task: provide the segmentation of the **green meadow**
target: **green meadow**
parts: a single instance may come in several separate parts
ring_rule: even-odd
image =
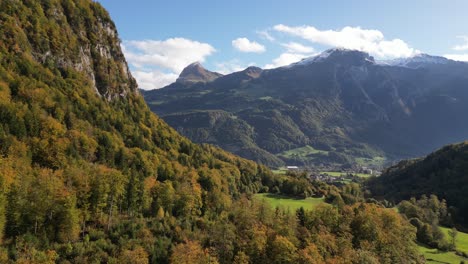
[[[427,247],[423,245],[418,245],[419,251],[423,254],[426,259],[427,263],[443,263],[458,264],[462,261],[468,262],[468,259],[462,257],[457,255],[453,251],[449,252],[440,252],[436,249],[432,249]],[[458,231],[455,242],[457,251],[468,252],[468,234]],[[448,228],[442,227],[441,228],[445,235],[448,241],[449,239],[448,232],[452,229]]]
[[[285,167],[282,167],[275,170],[273,170],[271,171],[275,174],[277,174],[281,175],[286,174],[287,170],[288,171]]]
[[[312,210],[318,205],[324,203],[324,198],[314,198],[310,197],[305,199],[294,198],[286,196],[267,193],[261,193],[255,195],[256,198],[265,200],[267,202],[274,208],[281,207],[294,211],[302,207],[307,210]]]
[[[423,254],[426,260],[426,263],[437,263],[458,264],[462,262],[460,261],[466,261],[468,260],[464,258],[455,254],[455,252],[440,252],[436,249],[427,248],[427,247],[420,245],[418,245],[418,247],[419,251]]]
[[[463,252],[468,253],[468,234],[458,231],[457,234],[455,242],[456,244],[456,249]],[[448,233],[451,229],[449,228],[442,227],[441,228],[445,235],[448,241],[449,239],[450,241]]]
[[[278,156],[282,156],[287,158],[298,157],[302,157],[304,158],[308,156],[313,154],[317,154],[321,153],[327,155],[328,155],[328,151],[319,150],[307,145],[307,146],[302,147],[286,151],[282,152],[283,153],[278,154]]]

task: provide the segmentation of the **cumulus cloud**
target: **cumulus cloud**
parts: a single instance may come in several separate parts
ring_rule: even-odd
[[[445,54],[444,57],[445,57],[452,60],[459,61],[468,62],[468,53],[464,53],[466,54]],[[457,36],[457,38],[462,39],[464,43],[459,45],[454,46],[452,49],[456,51],[468,51],[468,36]]]
[[[379,58],[392,58],[409,57],[420,52],[410,47],[402,39],[385,40],[383,33],[377,30],[362,29],[359,27],[345,27],[340,30],[320,30],[312,26],[304,26],[292,27],[280,24],[273,27],[273,29],[279,32],[302,38],[311,42],[323,45],[358,50],[367,52]]]
[[[218,63],[215,64],[216,68],[215,71],[220,73],[223,74],[227,74],[244,70],[245,69],[250,66],[255,66],[255,63],[252,62],[247,64],[242,63],[239,59],[233,59],[231,60]]]
[[[269,30],[264,30],[262,31],[257,31],[256,33],[262,38],[272,42],[276,40],[275,39],[269,32]]]
[[[281,45],[287,49],[287,52],[292,53],[298,53],[305,54],[314,52],[314,48],[309,46],[306,46],[296,42],[291,42],[282,44]]]
[[[285,66],[299,61],[304,58],[308,57],[308,55],[304,54],[292,53],[284,52],[286,53],[282,53],[279,57],[275,58],[271,64],[268,64],[263,67],[266,69],[270,69]]]
[[[468,50],[468,36],[459,36],[457,37],[461,39],[465,42],[463,44],[454,46],[453,49],[454,50],[459,51],[463,51]]]
[[[170,38],[166,40],[144,40],[140,41],[132,40],[123,42],[122,49],[131,68],[134,76],[142,89],[151,89],[160,88],[174,81],[183,69],[189,64],[196,61],[204,62],[206,58],[216,52],[215,48],[208,44],[184,38]]]
[[[265,52],[265,50],[266,50],[264,46],[254,41],[250,41],[249,39],[245,38],[238,38],[232,41],[232,46],[238,50],[242,52],[246,52],[261,53]]]
[[[452,60],[459,61],[468,62],[468,54],[447,54],[443,56],[445,57]]]
[[[164,73],[158,70],[148,71],[135,70],[131,73],[135,77],[141,89],[151,89],[160,88],[168,85],[176,81],[178,75],[173,73]]]
[[[187,65],[195,61],[203,62],[207,56],[213,54],[216,50],[209,44],[182,38],[171,38],[163,41],[157,40],[129,41],[124,42],[126,59],[132,64],[137,66],[141,65],[158,66],[170,69],[176,72],[180,72]]]
[[[316,55],[314,47],[306,46],[296,42],[291,42],[287,43],[280,44],[285,48],[285,51],[272,61],[272,63],[264,65],[264,68],[268,69],[280,67],[288,65],[299,61],[307,57],[310,57]]]

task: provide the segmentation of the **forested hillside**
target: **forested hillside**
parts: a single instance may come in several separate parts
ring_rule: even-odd
[[[428,196],[432,194],[446,200],[449,207],[449,213],[451,214],[456,226],[466,229],[468,228],[468,199],[466,195],[468,191],[468,143],[464,142],[459,144],[449,145],[423,158],[411,160],[403,161],[396,165],[389,168],[379,177],[375,178],[368,183],[373,195],[385,199],[396,202],[412,198],[418,198],[423,195]]]
[[[208,145],[197,145],[181,136],[150,111],[139,94],[120,48],[117,31],[107,12],[98,3],[88,0],[1,0],[0,5],[0,232],[1,236],[0,263],[364,263],[412,263],[421,262],[414,245],[415,229],[396,213],[376,205],[362,203],[362,198],[327,206],[300,215],[300,219],[292,212],[271,209],[268,205],[250,198],[250,194],[271,189],[284,190],[287,182],[302,182],[275,178],[267,168]],[[338,201],[341,195],[335,191],[334,196]],[[294,185],[287,187],[297,191]]]

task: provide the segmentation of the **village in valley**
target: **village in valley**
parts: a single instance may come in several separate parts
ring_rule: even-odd
[[[302,167],[298,166],[287,166],[278,170],[287,173],[305,173],[311,181],[318,181],[328,183],[336,183],[357,182],[364,178],[375,176],[376,177],[380,176],[381,171],[374,168],[363,166],[351,169],[322,168],[319,169],[306,166]]]

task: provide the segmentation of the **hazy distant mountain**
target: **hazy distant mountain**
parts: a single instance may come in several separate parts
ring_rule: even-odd
[[[177,82],[161,89],[144,92],[145,98],[153,111],[160,115],[171,125],[194,141],[213,143],[242,156],[274,166],[285,164],[378,164],[385,160],[392,160],[424,154],[442,145],[466,139],[468,135],[468,123],[465,118],[468,113],[468,64],[423,54],[406,59],[383,62],[376,62],[373,57],[363,52],[341,49],[330,49],[317,56],[280,68],[268,70],[252,67],[240,72],[188,82]],[[197,72],[209,72],[202,68]]]

